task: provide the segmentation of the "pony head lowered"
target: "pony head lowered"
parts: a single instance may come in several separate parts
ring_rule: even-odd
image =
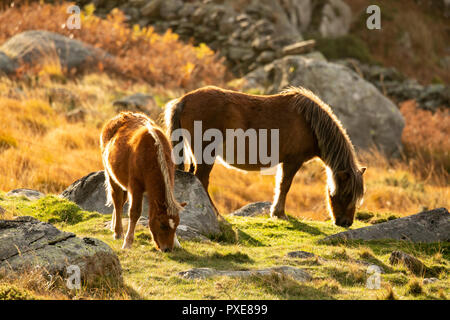
[[[326,166],[327,178],[327,189],[328,207],[330,214],[337,226],[348,227],[352,225],[357,205],[362,199],[364,192],[364,188],[363,175],[366,169],[365,167],[360,167],[352,144],[344,128],[329,106],[309,90],[302,88],[291,87],[282,93],[287,94],[294,94],[294,105],[296,109],[302,112],[311,126],[316,136],[320,152],[320,157]]]

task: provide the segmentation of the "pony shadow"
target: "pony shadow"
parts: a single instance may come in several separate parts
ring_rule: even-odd
[[[315,236],[318,235],[327,235],[319,229],[315,227],[309,225],[300,221],[296,218],[291,216],[288,216],[288,220],[287,221],[292,225],[286,228],[288,229],[295,230],[296,230],[308,233]]]
[[[229,253],[222,254],[218,252],[210,253],[203,255],[199,255],[186,250],[185,248],[180,250],[176,250],[168,254],[167,257],[172,260],[182,263],[187,263],[196,268],[201,268],[208,267],[213,268],[219,270],[231,270],[242,269],[241,263],[242,264],[255,262],[247,254],[239,252]]]
[[[128,285],[124,285],[124,288],[129,295],[131,299],[136,300],[140,300],[144,299],[135,289]]]
[[[237,229],[237,234],[238,238],[237,242],[240,243],[255,247],[266,246],[264,243],[259,240],[256,239],[247,233],[239,229]]]
[[[276,274],[261,276],[256,274],[245,281],[250,281],[267,293],[278,297],[283,300],[296,300],[300,299],[313,300],[336,300],[336,298],[331,295],[324,289],[316,288],[307,283],[299,283],[290,277],[277,275]]]

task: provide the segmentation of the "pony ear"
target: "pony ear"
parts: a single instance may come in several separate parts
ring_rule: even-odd
[[[361,167],[360,170],[361,175],[363,175],[365,172],[367,168],[365,167]]]
[[[184,202],[180,203],[181,208],[182,207],[184,207],[188,204],[185,202]]]

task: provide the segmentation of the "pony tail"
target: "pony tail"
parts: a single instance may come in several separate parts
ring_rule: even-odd
[[[185,105],[185,101],[182,97],[181,99],[175,99],[168,102],[165,107],[165,112],[164,116],[165,120],[166,132],[167,136],[168,136],[172,146],[176,143],[183,142],[183,150],[182,159],[181,163],[176,166],[178,170],[184,171],[185,158],[188,157],[190,166],[189,172],[194,173],[196,166],[196,162],[190,145],[188,140],[187,142],[183,135],[180,141],[173,141],[172,136],[173,132],[178,129],[182,129],[181,124],[181,114]]]

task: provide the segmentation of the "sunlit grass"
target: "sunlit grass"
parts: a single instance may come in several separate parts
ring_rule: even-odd
[[[36,298],[70,299],[74,298],[93,299],[293,299],[375,299],[392,297],[391,289],[397,299],[441,299],[449,294],[449,258],[448,244],[417,244],[393,241],[349,242],[344,245],[317,243],[323,237],[345,230],[330,223],[291,218],[287,221],[273,220],[266,216],[254,218],[226,217],[238,234],[238,239],[236,243],[209,241],[204,242],[190,241],[181,241],[183,249],[164,254],[156,250],[148,229],[139,225],[136,231],[136,239],[131,250],[121,250],[122,240],[113,240],[111,231],[105,227],[112,215],[87,214],[66,200],[49,197],[36,201],[5,197],[0,193],[0,205],[16,215],[32,215],[45,220],[51,219],[59,229],[75,233],[79,236],[93,236],[105,242],[118,254],[123,270],[124,286],[108,288],[106,284],[95,288],[85,287],[80,292],[71,292],[61,284],[55,283],[45,289],[48,284],[43,278],[27,276],[20,278],[0,278],[0,285],[17,287],[19,298],[22,289]],[[314,277],[314,281],[301,283],[287,276],[256,276],[244,280],[236,278],[220,277],[203,280],[190,280],[181,278],[177,273],[196,267],[206,267],[221,270],[244,270],[264,268],[285,265],[304,269]],[[439,266],[443,270],[438,276],[440,282],[422,286],[422,278],[414,276],[402,266],[389,266],[389,255],[394,250],[401,250],[420,258],[428,268]],[[366,289],[367,266],[359,261],[380,266],[386,272],[381,275],[381,287],[377,290]],[[300,259],[286,257],[287,252],[301,250],[313,253],[321,258]],[[354,228],[365,226],[363,222],[357,222]],[[420,293],[417,289],[417,283],[423,288]],[[55,215],[56,211],[65,213]]]

